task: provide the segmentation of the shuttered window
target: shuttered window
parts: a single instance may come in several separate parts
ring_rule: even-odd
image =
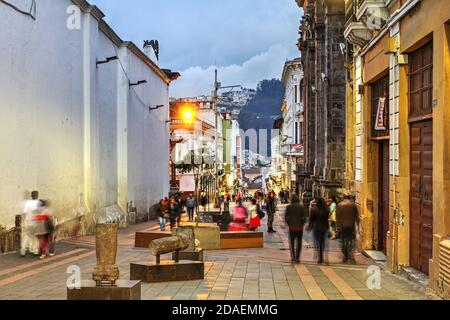
[[[417,120],[421,120],[421,118],[429,116],[432,114],[432,108],[433,68],[433,42],[430,42],[416,51],[410,54],[409,95],[410,102],[409,111],[409,117],[411,121]]]

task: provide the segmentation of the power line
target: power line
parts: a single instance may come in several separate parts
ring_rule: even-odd
[[[36,1],[34,0],[31,1],[31,6],[29,11],[28,12],[21,9],[14,5],[10,3],[5,0],[0,0],[0,3],[2,3],[8,6],[18,12],[25,15],[30,17],[34,20],[36,20]]]

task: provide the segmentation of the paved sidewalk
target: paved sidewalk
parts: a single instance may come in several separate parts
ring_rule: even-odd
[[[210,251],[205,253],[205,279],[201,281],[191,281],[151,284],[142,283],[142,299],[149,300],[260,300],[359,300],[438,299],[434,295],[428,294],[428,290],[397,276],[381,271],[381,290],[372,290],[367,287],[368,274],[367,269],[373,262],[360,254],[356,255],[357,265],[342,265],[338,241],[330,241],[328,248],[327,265],[315,265],[315,253],[309,233],[305,235],[301,265],[291,265],[290,260],[287,230],[283,222],[284,207],[280,207],[275,220],[276,234],[267,234],[265,224],[261,228],[265,235],[265,248],[261,249]],[[6,300],[21,299],[46,300],[66,300],[66,281],[69,276],[66,272],[69,266],[75,265],[81,267],[82,279],[89,279],[96,263],[94,241],[94,236],[88,236],[57,243],[58,256],[42,260],[31,257],[21,258],[15,254],[0,256],[0,299]],[[139,230],[159,230],[159,226],[155,221],[130,227],[119,231],[118,263],[122,279],[129,279],[129,265],[131,261],[154,260],[146,249],[134,248],[134,233]]]

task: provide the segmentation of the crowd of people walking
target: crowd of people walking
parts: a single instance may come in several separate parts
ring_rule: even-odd
[[[257,190],[252,197],[248,197],[248,193],[240,193],[231,195],[226,191],[221,197],[221,204],[224,212],[230,212],[232,221],[229,227],[229,231],[259,231],[263,219],[267,217],[267,233],[276,233],[274,226],[274,218],[279,204],[288,204],[285,211],[285,221],[288,227],[291,258],[292,263],[300,263],[304,233],[307,232],[311,234],[317,254],[317,263],[321,264],[327,261],[326,256],[328,239],[341,241],[342,263],[355,263],[354,255],[355,245],[360,226],[360,220],[358,210],[353,197],[348,195],[339,203],[336,196],[332,196],[326,199],[317,195],[306,209],[302,203],[298,195],[283,189],[278,195],[273,191],[266,193]],[[182,213],[187,212],[188,221],[194,221],[197,204],[197,199],[190,193],[187,198],[183,199],[180,194],[169,198],[162,199],[158,208],[158,214],[161,231],[165,230],[167,221],[169,221],[171,230],[180,225]],[[206,200],[200,197],[200,204],[206,209]],[[231,210],[230,205],[234,200],[236,204]],[[248,200],[248,207],[243,203]]]
[[[232,222],[229,227],[229,231],[259,231],[263,219],[267,217],[267,233],[277,233],[274,227],[274,218],[279,204],[288,204],[285,211],[285,221],[288,227],[291,258],[292,263],[300,263],[304,232],[310,232],[314,242],[314,247],[317,251],[317,262],[320,264],[325,262],[325,254],[327,247],[327,238],[334,240],[340,239],[343,258],[344,263],[355,262],[354,256],[355,244],[360,228],[360,217],[353,197],[347,195],[340,203],[334,195],[326,200],[322,197],[316,196],[310,204],[309,208],[304,207],[296,193],[290,194],[289,190],[281,190],[278,195],[273,191],[266,193],[258,191],[251,197],[239,193],[231,195],[226,191],[221,197],[224,212],[230,213]],[[30,200],[25,201],[21,223],[21,256],[25,256],[27,252],[43,258],[55,255],[54,240],[55,225],[53,216],[46,201],[39,199],[39,191],[32,191]],[[161,231],[165,231],[167,222],[169,222],[170,230],[180,226],[183,213],[187,214],[188,221],[193,223],[196,213],[198,218],[199,205],[203,206],[205,210],[208,200],[202,194],[198,199],[191,193],[184,200],[181,194],[177,194],[161,199],[157,207],[157,214]],[[249,208],[244,205],[244,200],[249,200]],[[232,210],[230,206],[233,199],[236,203]]]
[[[291,197],[291,204],[287,206],[285,216],[285,221],[288,225],[290,242],[291,260],[294,263],[300,263],[301,252],[303,236],[304,231],[312,232],[314,247],[317,251],[317,261],[320,265],[325,262],[325,257],[327,238],[334,240],[341,238],[341,247],[343,258],[342,263],[350,262],[355,264],[354,252],[357,235],[360,231],[360,219],[358,210],[353,197],[349,195],[345,196],[343,201],[338,204],[337,197],[330,197],[327,202],[324,198],[318,196],[311,202],[308,210],[301,204],[298,196],[294,193]]]
[[[31,199],[26,201],[23,209],[21,221],[21,242],[20,255],[24,258],[28,252],[43,259],[49,256],[55,256],[54,239],[54,232],[55,228],[53,216],[49,210],[47,201],[39,199],[39,192],[34,190],[31,194]]]

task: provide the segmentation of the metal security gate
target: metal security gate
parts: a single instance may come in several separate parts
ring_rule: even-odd
[[[410,235],[411,239],[410,248],[411,253],[410,258],[411,266],[427,274],[429,273],[429,261],[432,257],[433,227],[433,126],[432,118],[433,58],[433,43],[431,42],[410,55],[410,108],[409,112],[411,145],[411,163],[410,216]]]

